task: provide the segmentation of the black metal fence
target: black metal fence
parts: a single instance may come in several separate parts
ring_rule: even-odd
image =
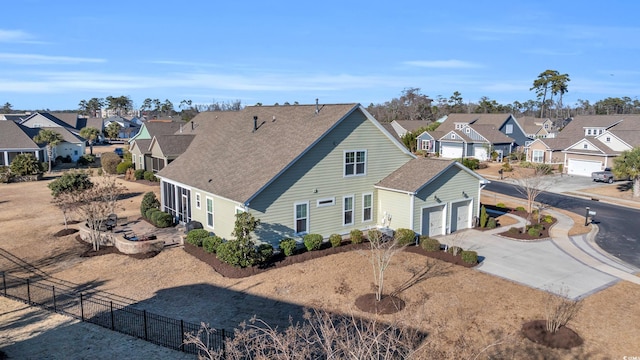
[[[21,278],[2,272],[1,295],[10,298],[23,301],[30,305],[37,306],[47,310],[68,315],[86,322],[92,323],[108,329],[132,336],[172,349],[198,355],[198,348],[193,344],[184,344],[186,333],[198,334],[201,325],[171,318],[138,309],[129,304],[114,301],[95,292],[89,293],[76,292],[70,287],[58,285],[49,285],[44,281]],[[203,332],[200,336],[204,344],[208,344],[210,349],[224,350],[225,339],[230,336],[221,328],[209,334]]]

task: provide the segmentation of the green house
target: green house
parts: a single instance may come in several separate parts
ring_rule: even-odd
[[[195,135],[187,150],[156,174],[161,180],[161,201],[163,210],[172,214],[180,222],[198,221],[208,230],[230,240],[237,212],[249,211],[262,222],[255,232],[257,240],[275,244],[284,237],[300,238],[306,233],[316,233],[328,238],[332,233],[347,234],[354,229],[366,230],[375,227],[410,228],[422,234],[422,210],[444,205],[443,233],[471,227],[473,217],[479,214],[478,206],[481,187],[486,181],[455,162],[424,159],[417,159],[359,104],[252,106],[236,112],[209,112],[198,114],[182,133]],[[449,226],[450,217],[468,211],[468,222],[458,221],[454,227]],[[402,183],[404,178],[410,179],[410,187]]]

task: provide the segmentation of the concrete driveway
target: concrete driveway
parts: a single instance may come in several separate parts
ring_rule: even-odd
[[[483,259],[477,270],[535,288],[563,295],[575,299],[584,297],[614,284],[618,278],[586,265],[571,256],[562,250],[550,239],[531,242],[525,242],[513,240],[497,236],[490,233],[474,230],[467,230],[456,235],[449,235],[441,239],[442,243],[458,242],[462,248],[476,251]]]

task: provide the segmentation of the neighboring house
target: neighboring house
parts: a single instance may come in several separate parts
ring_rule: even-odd
[[[47,129],[60,134],[64,140],[53,149],[53,160],[55,160],[59,157],[65,158],[69,156],[73,162],[76,162],[81,156],[85,154],[86,148],[86,143],[85,139],[71,132],[68,128],[60,127],[41,127],[36,130]],[[45,155],[45,161],[49,161],[48,160]],[[45,146],[45,143],[40,145]]]
[[[556,164],[563,164],[565,155],[562,151],[574,143],[569,139],[563,138],[537,138],[536,140],[532,141],[526,149],[526,160],[533,163]]]
[[[38,145],[33,141],[33,137],[37,134],[38,129],[31,129],[24,126],[20,125],[13,121],[0,121],[0,166],[9,166],[15,157],[19,154],[33,154],[35,158],[45,162],[45,152],[42,146]]]
[[[112,116],[104,119],[103,124],[103,128],[106,129],[111,123],[115,122],[120,125],[120,131],[117,138],[124,139],[128,139],[135,135],[140,130],[140,126],[122,117],[118,116]]]
[[[526,136],[532,139],[541,138],[551,138],[556,137],[557,131],[558,130],[554,127],[554,123],[549,118],[544,119],[532,117],[521,117],[517,119],[525,132]]]
[[[156,172],[183,152],[191,141],[192,137],[171,141],[163,136],[170,135],[178,136],[182,133],[179,131],[188,124],[173,122],[165,122],[147,121],[141,127],[138,132],[129,141],[129,150],[132,155],[132,159],[135,169],[152,170]],[[156,141],[151,143],[155,137]]]
[[[429,227],[423,227],[425,208],[434,210],[434,214],[427,210],[427,217],[444,216],[443,233],[472,227],[474,216],[478,216],[481,184],[486,181],[453,162],[416,158],[359,104],[339,104],[335,105],[256,106],[233,112],[202,112],[193,119],[197,126],[187,126],[187,133],[196,135],[185,152],[156,174],[161,180],[161,207],[181,222],[200,221],[206,229],[224,238],[231,238],[237,212],[250,211],[262,224],[255,232],[258,241],[272,243],[275,247],[282,238],[292,237],[300,241],[304,234],[317,233],[326,238],[335,233],[344,235],[355,229],[367,229],[388,224],[391,228],[408,227],[420,234]],[[450,226],[451,212],[462,219],[468,216],[468,221],[461,220]],[[437,234],[437,230],[429,228],[429,233]],[[444,205],[442,214],[435,210]]]
[[[53,161],[59,156],[65,157],[67,156],[71,157],[72,161],[77,161],[85,152],[85,139],[80,136],[78,126],[84,127],[87,120],[79,120],[76,113],[61,113],[66,114],[65,120],[60,119],[52,113],[44,112],[36,112],[24,119],[19,125],[36,130],[41,129],[49,129],[62,135],[64,141],[54,148]],[[34,136],[39,131],[35,131]],[[43,159],[44,162],[49,159]]]
[[[0,121],[6,121],[4,120],[12,121],[17,123],[21,123],[24,119],[31,115],[30,113],[23,113],[21,114],[0,114]]]
[[[581,176],[590,176],[592,172],[600,171],[607,167],[614,167],[613,159],[626,150],[630,150],[640,145],[640,115],[593,115],[591,116],[576,116],[559,132],[557,139],[543,139],[532,143],[527,151],[529,161],[540,160],[540,154],[545,150],[542,143],[555,154],[549,158],[545,156],[542,160],[547,163],[563,163],[566,174]],[[562,147],[562,161],[557,161],[558,147]]]
[[[517,149],[524,146],[530,139],[514,117],[510,114],[451,114],[438,120],[440,126],[434,131],[424,132],[417,137],[417,149],[432,154],[437,154],[443,158],[454,159],[471,157],[481,160],[487,160],[495,150],[499,160],[504,156]]]

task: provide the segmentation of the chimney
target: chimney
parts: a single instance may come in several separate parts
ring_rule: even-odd
[[[320,99],[316,98],[315,111],[316,114],[318,114],[320,110],[319,107],[319,100]]]
[[[253,119],[253,131],[254,133],[257,129],[257,124],[258,116],[254,116]]]

